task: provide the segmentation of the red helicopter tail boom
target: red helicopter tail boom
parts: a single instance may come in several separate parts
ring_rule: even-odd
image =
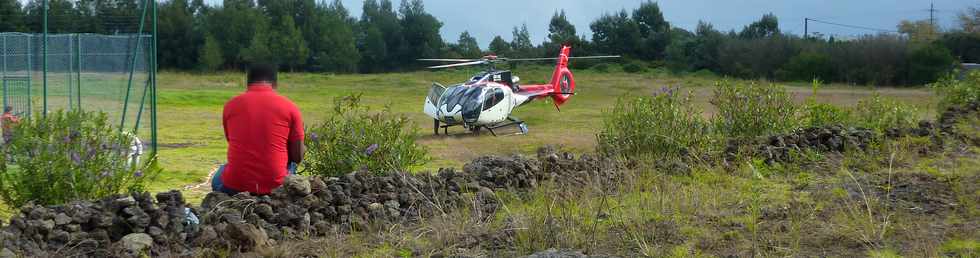
[[[521,86],[521,93],[532,95],[536,98],[552,97],[556,108],[568,101],[573,94],[574,96],[575,83],[573,73],[568,69],[568,64],[571,48],[570,46],[563,46],[560,52],[555,69],[550,82],[546,85],[529,85]]]

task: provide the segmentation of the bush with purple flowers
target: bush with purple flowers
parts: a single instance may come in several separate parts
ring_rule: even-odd
[[[361,104],[361,95],[350,95],[335,99],[333,114],[326,121],[308,129],[306,138],[307,152],[303,168],[304,173],[328,176],[336,176],[360,170],[365,170],[380,174],[397,171],[405,171],[411,167],[423,165],[428,161],[428,153],[425,147],[416,143],[418,131],[404,115],[396,115],[386,108],[380,112],[373,112],[367,107]]]
[[[61,204],[74,200],[90,200],[130,191],[141,191],[146,182],[160,171],[154,158],[150,158],[145,162],[135,165],[131,164],[128,156],[133,139],[121,133],[118,128],[109,124],[104,113],[76,111],[59,111],[48,114],[46,117],[36,116],[31,119],[26,119],[13,127],[11,139],[0,147],[0,198],[10,207],[18,207],[31,202],[41,205]]]

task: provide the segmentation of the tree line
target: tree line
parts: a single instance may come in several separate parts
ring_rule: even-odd
[[[397,7],[391,0],[364,0],[361,17],[352,17],[341,1],[293,0],[224,0],[220,6],[207,5],[201,0],[166,0],[159,5],[159,66],[165,69],[213,71],[223,69],[239,69],[253,62],[272,62],[280,64],[283,70],[346,73],[372,73],[413,69],[419,66],[415,59],[436,57],[473,58],[489,53],[512,57],[556,56],[560,44],[573,45],[576,55],[615,54],[626,56],[626,62],[644,63],[651,67],[663,67],[680,73],[705,71],[741,78],[781,80],[819,80],[860,84],[911,85],[929,82],[953,68],[956,62],[980,62],[980,11],[974,7],[960,14],[958,27],[944,32],[926,21],[905,21],[897,27],[902,34],[879,34],[844,40],[818,35],[793,35],[779,31],[779,18],[769,13],[738,31],[721,31],[702,21],[693,32],[673,26],[666,20],[656,2],[646,1],[637,8],[604,15],[590,23],[591,36],[583,33],[569,22],[563,10],[556,11],[550,21],[544,43],[534,44],[526,24],[513,27],[511,42],[500,36],[493,37],[488,49],[482,49],[470,32],[462,32],[455,42],[445,42],[439,32],[444,23],[426,11],[423,0],[402,0]],[[136,32],[140,17],[140,0],[49,0],[49,32],[79,32],[111,34]],[[30,0],[22,7],[19,0],[0,0],[0,31],[38,32],[41,27],[41,0]],[[572,65],[585,69],[595,62],[582,61]]]

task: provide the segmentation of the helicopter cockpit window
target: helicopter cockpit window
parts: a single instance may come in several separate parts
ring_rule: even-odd
[[[475,122],[481,111],[482,106],[481,95],[484,89],[483,87],[457,86],[448,89],[443,93],[439,101],[440,105],[446,105],[446,109],[451,112],[456,112],[457,105],[461,110],[465,122]]]
[[[485,95],[483,106],[484,111],[489,109],[496,105],[502,101],[504,97],[504,93],[502,89],[494,87],[492,91],[488,91]]]

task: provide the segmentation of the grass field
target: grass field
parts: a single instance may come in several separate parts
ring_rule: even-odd
[[[461,128],[456,128],[456,136],[431,137],[431,120],[421,112],[422,101],[432,82],[451,84],[468,78],[475,70],[398,73],[365,75],[341,75],[290,73],[280,75],[280,92],[295,102],[300,108],[308,126],[323,120],[329,114],[334,97],[355,93],[362,93],[367,104],[376,107],[389,105],[394,112],[405,114],[420,127],[420,142],[429,148],[433,160],[418,171],[434,170],[440,167],[458,167],[477,156],[495,154],[530,153],[537,147],[547,144],[560,144],[573,151],[586,152],[594,150],[595,134],[601,126],[601,114],[612,107],[618,98],[625,95],[635,96],[652,94],[664,87],[678,87],[684,91],[691,90],[696,96],[696,104],[704,108],[708,117],[712,111],[708,102],[715,82],[722,79],[712,77],[678,76],[653,71],[644,73],[600,72],[585,70],[576,72],[577,94],[558,112],[550,102],[533,103],[517,110],[513,115],[527,121],[530,131],[529,135],[496,137],[466,135]],[[244,90],[244,73],[197,74],[164,72],[159,75],[159,125],[160,159],[165,170],[150,190],[180,189],[188,186],[204,183],[209,172],[225,161],[226,146],[221,125],[221,111],[226,101]],[[819,91],[818,101],[844,106],[854,105],[861,99],[876,93],[918,106],[922,115],[931,114],[934,100],[930,91],[924,88],[877,88],[833,84],[826,86]],[[528,67],[516,70],[524,83],[543,83],[552,71],[547,67]],[[810,84],[804,83],[788,83],[789,89],[799,102],[811,94]],[[192,199],[202,196],[204,188],[190,189],[189,195]]]

